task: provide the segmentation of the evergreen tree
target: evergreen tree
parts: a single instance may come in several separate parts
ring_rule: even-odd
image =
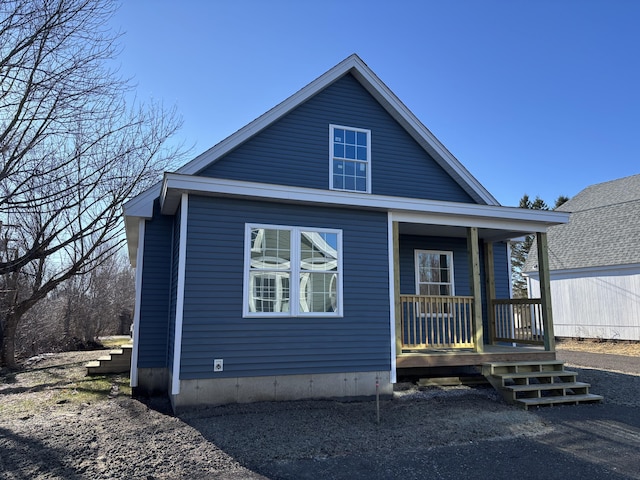
[[[522,269],[527,259],[530,250],[533,244],[534,235],[527,235],[523,240],[515,241],[511,241],[511,260],[513,291],[514,298],[527,298],[528,294],[527,284],[522,275]],[[519,203],[519,208],[523,208],[541,210],[550,210],[545,201],[538,196],[532,201],[528,195],[524,194]],[[569,197],[561,195],[556,198],[553,210],[556,209],[568,201]]]
[[[514,298],[526,298],[528,294],[526,282],[522,274],[522,269],[526,261],[529,252],[533,243],[534,235],[527,235],[524,240],[514,241],[511,242],[511,262],[513,290]],[[548,205],[538,195],[532,202],[527,194],[524,194],[519,203],[519,208],[542,210],[549,210]]]

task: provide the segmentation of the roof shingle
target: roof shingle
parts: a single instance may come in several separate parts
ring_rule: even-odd
[[[556,210],[572,213],[568,224],[549,227],[548,234],[549,261],[551,270],[555,270],[640,263],[640,174],[587,187]],[[537,251],[534,244],[523,270],[528,271],[537,270]]]

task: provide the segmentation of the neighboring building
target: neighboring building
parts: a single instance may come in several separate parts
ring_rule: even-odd
[[[553,317],[556,336],[586,338],[630,340],[640,340],[640,174],[587,187],[556,210],[571,212],[570,223],[551,227],[548,232],[548,245],[551,285],[551,294],[554,307]],[[528,259],[524,269],[528,276],[529,290],[534,297],[539,294],[537,255],[534,251]]]
[[[565,213],[502,207],[356,55],[352,55],[285,101],[173,173],[166,173],[162,182],[124,205],[130,261],[136,266],[137,293],[131,380],[137,391],[167,391],[175,409],[196,405],[326,397],[355,397],[390,394],[398,375],[432,367],[455,368],[494,360],[555,358],[553,339],[540,337],[544,320],[539,313],[525,325],[515,325],[504,311],[525,305],[509,301],[510,279],[507,241],[532,232],[543,238],[548,227],[569,220]],[[544,298],[530,304],[550,309]],[[545,344],[534,351],[519,344]]]

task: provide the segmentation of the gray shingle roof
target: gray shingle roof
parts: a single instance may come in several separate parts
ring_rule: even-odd
[[[589,186],[556,210],[571,212],[570,223],[551,227],[548,231],[549,260],[551,270],[631,264],[640,263],[640,174],[620,179]],[[528,271],[537,270],[537,252],[534,244],[523,270]]]

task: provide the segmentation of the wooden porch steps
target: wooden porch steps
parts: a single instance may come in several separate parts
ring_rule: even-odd
[[[576,381],[577,373],[565,370],[564,362],[555,360],[545,361],[509,362],[491,362],[482,364],[482,373],[507,402],[518,405],[526,409],[532,406],[590,403],[602,401],[603,397],[589,392],[590,384]]]
[[[87,375],[96,375],[110,373],[125,373],[130,371],[131,361],[132,345],[129,344],[120,346],[120,348],[110,350],[108,355],[102,356],[95,361],[88,362],[85,366],[87,369]]]

